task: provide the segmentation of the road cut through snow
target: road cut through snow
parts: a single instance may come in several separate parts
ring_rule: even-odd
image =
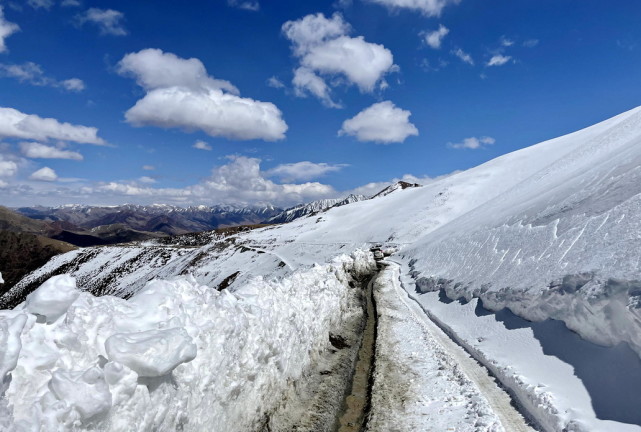
[[[488,431],[530,432],[535,431],[514,406],[511,398],[496,382],[489,372],[435,325],[401,287],[399,266],[395,263],[387,261],[374,286],[379,322],[371,411],[367,431],[397,430]]]

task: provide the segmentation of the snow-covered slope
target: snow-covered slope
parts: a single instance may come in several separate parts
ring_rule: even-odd
[[[283,225],[236,235],[233,241],[213,238],[206,245],[186,246],[150,244],[133,247],[97,248],[58,257],[24,281],[41,282],[56,272],[74,274],[83,290],[92,290],[91,279],[101,279],[100,291],[128,297],[140,291],[149,279],[193,274],[195,283],[216,286],[235,272],[242,272],[228,288],[236,295],[261,296],[261,292],[244,290],[257,274],[283,281],[343,253],[349,253],[372,242],[393,244],[399,248],[395,258],[403,269],[404,287],[421,303],[428,313],[495,373],[546,431],[641,430],[623,423],[641,424],[638,416],[603,411],[603,399],[639,401],[640,393],[628,384],[626,394],[599,396],[578,371],[586,364],[573,363],[561,354],[550,355],[537,332],[521,322],[517,330],[500,318],[509,311],[526,319],[565,324],[584,339],[583,344],[613,346],[607,353],[622,353],[626,343],[639,355],[641,349],[641,107],[578,132],[505,155],[480,166],[416,188],[401,189],[387,195],[330,209],[313,218],[302,218]],[[6,340],[12,340],[20,323],[19,312],[5,313]],[[609,376],[602,352],[590,367],[590,376]],[[638,355],[626,363],[633,371],[628,379],[634,383],[641,367]],[[562,324],[553,327],[560,341],[569,332]],[[51,364],[48,368],[71,368],[71,361]],[[496,311],[507,308],[496,317],[485,309]],[[88,318],[84,326],[100,325]]]
[[[337,207],[368,199],[366,196],[350,194],[347,197],[338,199],[327,199],[319,200],[308,203],[295,206],[285,210],[267,220],[266,223],[287,223],[299,218],[315,214],[333,207]]]

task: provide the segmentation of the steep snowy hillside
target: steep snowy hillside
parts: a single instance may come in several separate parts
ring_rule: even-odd
[[[217,235],[168,245],[158,241],[129,247],[92,248],[59,256],[23,280],[9,295],[17,301],[52,275],[67,273],[77,278],[78,287],[94,294],[114,294],[126,298],[133,296],[133,304],[110,296],[99,299],[70,290],[69,310],[52,331],[36,326],[28,303],[2,314],[7,343],[15,352],[17,334],[32,345],[40,341],[66,341],[72,326],[76,334],[91,329],[91,349],[84,350],[83,341],[69,339],[69,349],[83,349],[82,365],[75,365],[63,346],[40,364],[26,355],[0,362],[2,374],[12,370],[25,390],[12,384],[6,392],[12,402],[28,400],[52,411],[55,403],[66,400],[60,389],[55,400],[26,395],[28,371],[57,371],[50,387],[70,389],[106,386],[97,376],[104,373],[116,408],[124,412],[130,394],[147,391],[133,385],[118,387],[136,380],[131,367],[113,372],[92,371],[91,353],[99,353],[112,364],[115,357],[104,351],[104,340],[123,329],[103,325],[96,304],[135,316],[146,292],[145,283],[155,278],[194,277],[179,283],[179,294],[164,293],[171,305],[163,319],[147,319],[146,332],[185,326],[190,337],[210,341],[203,328],[218,328],[199,312],[194,312],[200,327],[196,333],[178,303],[204,296],[206,304],[220,301],[223,309],[235,304],[271,302],[264,310],[243,309],[248,322],[233,328],[240,333],[251,331],[243,325],[270,310],[283,307],[289,296],[296,297],[295,281],[302,276],[319,284],[319,296],[328,295],[338,307],[347,276],[336,276],[336,262],[320,267],[313,263],[331,263],[335,257],[378,242],[397,247],[398,252],[388,261],[396,276],[386,276],[395,287],[383,292],[400,292],[402,287],[424,309],[423,319],[434,321],[496,376],[537,426],[546,431],[641,431],[638,405],[641,391],[641,107],[583,130],[506,155],[477,167],[416,188],[401,189],[374,199],[357,202],[283,225],[225,236]],[[179,389],[153,398],[174,398],[179,393],[185,412],[201,417],[203,410],[192,406],[193,385],[209,389],[213,382],[203,380],[189,363],[176,367]],[[287,362],[301,359],[282,352],[276,343],[259,354],[259,358]],[[332,314],[313,299],[304,309],[321,320]],[[273,300],[269,283],[286,280],[287,296]],[[354,268],[372,264],[362,254],[340,261]],[[222,286],[225,294],[209,296],[201,285]],[[19,418],[27,418],[28,402],[19,402]],[[303,373],[278,364],[294,378]],[[260,381],[266,394],[278,388]],[[318,272],[326,274],[331,285],[324,286]],[[218,395],[215,403],[227,404],[231,399]],[[244,392],[244,374],[237,390],[255,402]],[[45,372],[32,372],[43,375],[35,386],[46,384]],[[238,363],[254,361],[249,352]],[[313,334],[320,339],[329,325]],[[197,355],[194,368],[205,367]],[[283,341],[281,333],[267,337]],[[198,430],[176,420],[186,430]],[[183,334],[170,336],[186,342]],[[80,379],[77,370],[91,376]],[[220,334],[221,340],[237,333]],[[305,293],[309,286],[298,280]],[[188,340],[184,352],[191,356]],[[477,427],[468,430],[501,430]],[[76,387],[59,384],[72,381]],[[411,359],[412,349],[403,355]],[[411,403],[427,403],[419,398]]]

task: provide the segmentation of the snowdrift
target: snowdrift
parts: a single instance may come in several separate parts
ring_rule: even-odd
[[[199,284],[191,277],[152,281],[129,300],[108,296],[98,297],[76,290],[74,278],[67,275],[55,276],[30,295],[25,303],[11,311],[0,311],[0,376],[4,398],[0,399],[0,430],[103,430],[120,431],[143,430],[189,431],[216,430],[255,430],[264,416],[280,402],[287,387],[301,377],[329,344],[329,332],[338,327],[346,315],[361,310],[350,291],[351,278],[370,273],[375,266],[370,254],[356,251],[352,256],[342,255],[329,264],[298,271],[279,281],[254,278],[239,289],[219,291]]]

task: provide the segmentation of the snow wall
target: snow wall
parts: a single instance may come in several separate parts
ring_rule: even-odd
[[[359,251],[335,258],[330,264],[299,270],[279,281],[257,277],[234,292],[216,290],[199,284],[191,277],[152,281],[128,301],[112,296],[96,297],[76,289],[74,278],[66,275],[52,277],[15,309],[0,311],[0,430],[66,430],[155,431],[250,430],[256,428],[280,400],[285,390],[303,375],[329,344],[329,332],[339,327],[347,314],[360,313],[360,306],[351,292],[350,281],[373,271],[376,265],[368,252]]]

